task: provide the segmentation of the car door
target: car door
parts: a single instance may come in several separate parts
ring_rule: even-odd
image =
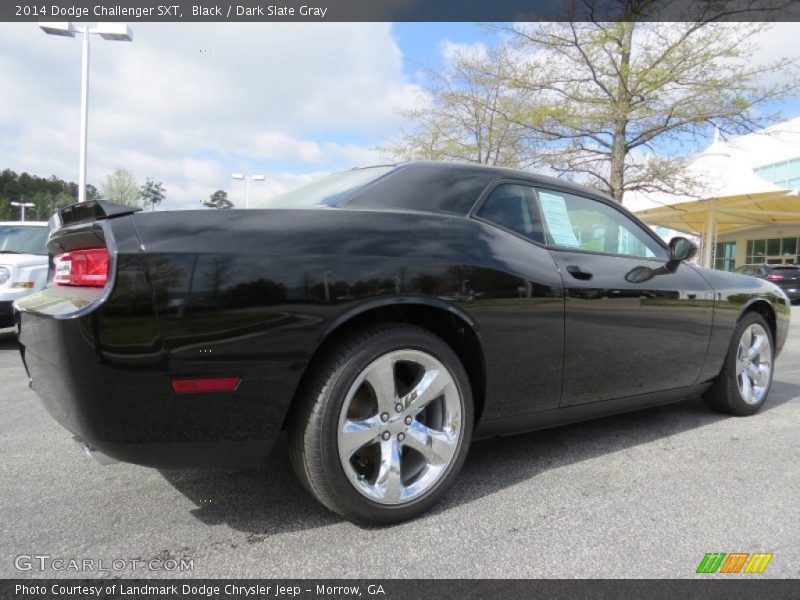
[[[689,386],[696,382],[704,363],[713,318],[713,293],[711,287],[691,265],[669,263],[668,251],[655,235],[611,202],[539,187],[537,196],[545,232],[545,241],[561,273],[565,290],[564,377],[561,406],[575,405]]]
[[[561,279],[556,266],[544,244],[544,234],[536,203],[536,193],[532,185],[512,180],[499,180],[487,191],[472,216],[492,229],[489,245],[492,249],[492,260],[503,269],[491,275],[496,282],[483,288],[491,293],[469,302],[467,309],[479,325],[486,354],[487,395],[493,398],[491,406],[487,406],[482,418],[515,415],[557,409],[560,405],[563,376],[563,293]],[[473,275],[468,285],[481,285]]]

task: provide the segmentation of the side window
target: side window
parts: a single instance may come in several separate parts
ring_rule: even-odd
[[[542,225],[537,209],[534,189],[529,186],[517,184],[502,184],[497,186],[483,202],[476,214],[481,218],[494,223],[539,243],[544,243],[544,237]]]
[[[538,189],[539,206],[544,224],[546,243],[556,247],[651,258],[667,259],[667,251],[650,236],[636,223],[621,212],[599,201],[562,192]]]

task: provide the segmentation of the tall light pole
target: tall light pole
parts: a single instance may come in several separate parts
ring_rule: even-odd
[[[244,180],[246,188],[246,203],[245,208],[249,208],[249,201],[250,181],[265,181],[265,176],[260,174],[252,175],[246,175],[238,173],[232,174],[232,178],[238,180]]]
[[[87,141],[88,135],[88,107],[90,35],[95,34],[108,41],[132,41],[132,32],[127,25],[120,23],[98,23],[93,27],[82,25],[79,30],[70,22],[42,22],[38,25],[47,34],[70,37],[74,37],[79,31],[83,34],[82,43],[81,113],[80,122],[80,150],[79,167],[78,202],[86,202]]]
[[[11,207],[12,206],[21,208],[21,221],[25,222],[25,216],[26,208],[32,208],[36,206],[34,203],[28,202],[13,202],[14,201],[10,202]]]

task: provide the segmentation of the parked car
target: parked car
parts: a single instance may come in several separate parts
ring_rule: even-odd
[[[680,400],[700,393],[714,410],[737,415],[753,414],[767,401],[775,360],[786,340],[790,311],[787,297],[771,282],[686,264],[696,248],[683,237],[666,244],[618,203],[588,188],[525,172],[475,165],[424,162],[359,169],[337,174],[276,198],[261,210],[144,212],[99,201],[63,209],[49,239],[54,285],[18,302],[21,353],[34,388],[52,415],[84,443],[84,449],[116,459],[157,467],[261,465],[280,431],[288,431],[290,461],[305,488],[329,509],[356,522],[391,523],[419,515],[441,497],[458,474],[472,440],[539,429]]]
[[[48,224],[44,222],[0,222],[0,328],[13,326],[13,301],[42,290],[47,282],[48,266],[48,257],[46,244],[48,235]]]
[[[791,264],[776,265],[764,264],[752,264],[750,265],[744,265],[735,269],[735,272],[764,279],[772,282],[782,289],[792,303],[800,301],[800,266]]]

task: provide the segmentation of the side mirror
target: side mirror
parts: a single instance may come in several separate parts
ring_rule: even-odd
[[[675,237],[670,240],[669,246],[670,254],[670,262],[677,263],[691,259],[697,253],[697,246],[690,240],[684,237]]]

